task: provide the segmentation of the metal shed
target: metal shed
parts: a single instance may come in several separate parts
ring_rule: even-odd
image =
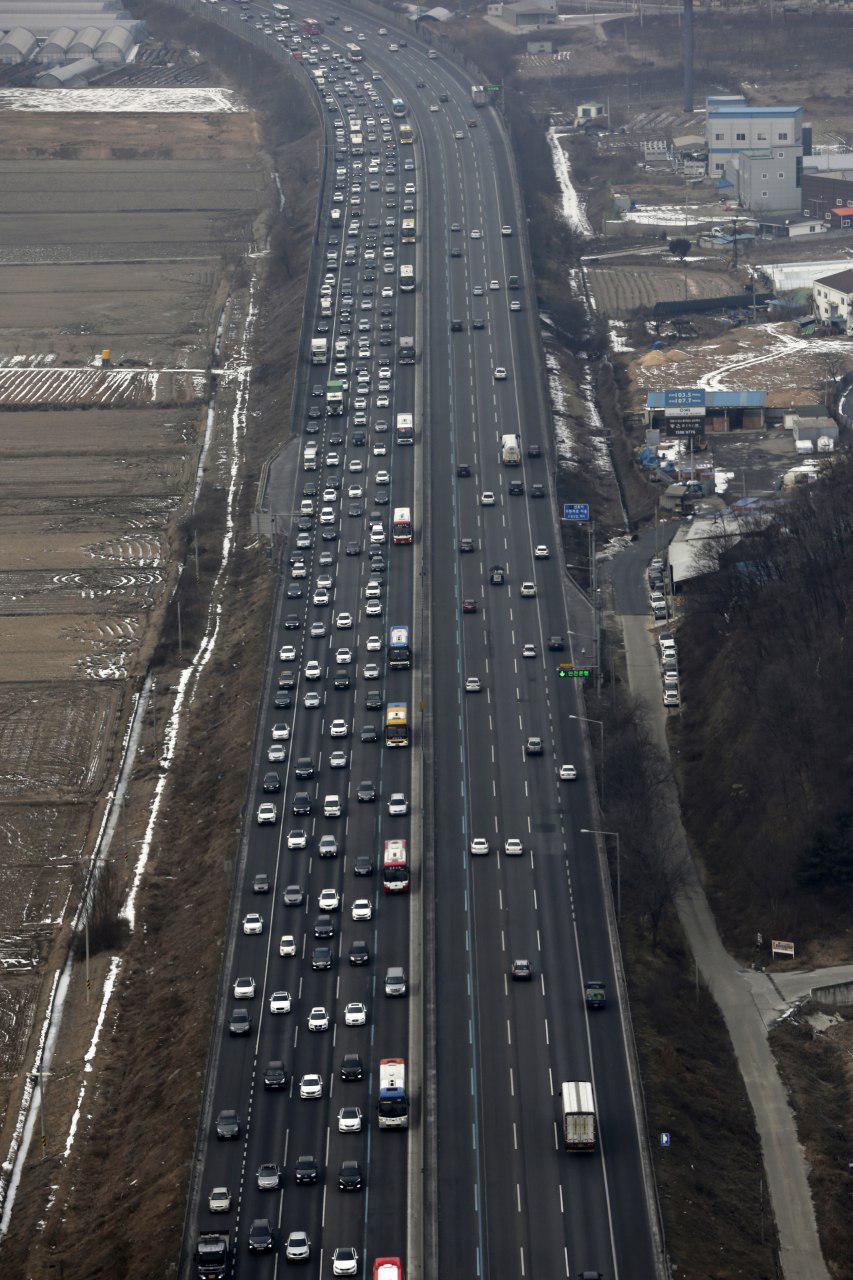
[[[101,35],[119,22],[125,22],[124,17],[118,13],[107,13],[101,10],[73,9],[59,11],[42,8],[27,9],[22,2],[17,4],[14,10],[0,10],[0,31],[9,31],[21,26],[39,38],[46,39],[60,26],[72,28],[77,31],[90,26],[96,28]],[[131,25],[133,19],[128,16],[126,24]]]
[[[36,85],[40,88],[73,88],[86,86],[95,75],[101,74],[103,70],[102,65],[92,58],[85,58],[60,66],[56,66],[39,74],[36,78]]]
[[[62,63],[66,61],[68,56],[68,50],[75,38],[75,31],[69,27],[60,27],[51,34],[37,54],[37,61],[48,66]]]
[[[135,42],[134,34],[127,26],[115,25],[105,33],[95,50],[94,56],[99,62],[117,65],[123,65]]]
[[[19,26],[9,32],[0,43],[0,64],[12,65],[27,61],[37,49],[37,40],[31,31]]]

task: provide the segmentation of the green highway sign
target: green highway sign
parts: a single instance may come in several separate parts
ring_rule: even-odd
[[[592,673],[592,668],[588,666],[584,667],[569,663],[564,663],[559,665],[557,671],[558,675],[561,679],[565,678],[584,679],[589,678]]]

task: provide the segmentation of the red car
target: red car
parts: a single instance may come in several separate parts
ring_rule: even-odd
[[[478,605],[476,599],[464,599],[462,608],[464,613],[476,613],[478,609]]]

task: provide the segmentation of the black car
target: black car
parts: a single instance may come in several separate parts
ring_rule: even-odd
[[[294,599],[301,598],[304,593],[302,586],[298,583],[292,583],[288,585],[286,592],[287,599]]]
[[[275,771],[270,771],[264,775],[262,786],[263,793],[278,793],[281,789],[281,779],[279,773]]]
[[[263,1079],[265,1088],[271,1090],[286,1090],[290,1088],[291,1075],[280,1060],[271,1060],[266,1067]]]
[[[376,789],[375,785],[372,781],[366,780],[359,783],[357,791],[357,800],[360,802],[374,802],[376,799]]]
[[[290,709],[293,705],[293,697],[290,691],[283,690],[278,690],[274,697],[274,709]]]
[[[337,690],[344,690],[351,687],[351,678],[347,673],[343,672],[335,675],[333,682],[333,687]]]
[[[510,481],[508,487],[509,496],[520,496],[524,494],[524,483],[521,481]]]
[[[325,487],[331,488],[335,490],[340,490],[342,486],[342,481],[340,476],[337,475],[327,476],[324,482]],[[341,445],[343,442],[343,437],[339,435],[329,437],[329,445]]]
[[[271,1252],[274,1247],[274,1242],[270,1224],[268,1219],[257,1219],[252,1222],[248,1235],[248,1247],[250,1252],[256,1253]]]
[[[315,497],[320,489],[316,481],[306,481],[302,491],[304,497]],[[290,558],[290,563],[304,559],[299,553],[293,553]]]
[[[318,434],[320,430],[320,427],[318,422],[314,420],[307,422],[305,429],[305,433],[311,435]]]
[[[373,500],[378,506],[387,505],[389,504],[389,496],[387,492],[383,491],[375,495]]]
[[[309,408],[307,417],[311,420],[316,420],[321,418],[323,412],[321,408],[315,405],[313,405]]]
[[[532,458],[541,456],[541,446],[537,444],[530,444],[527,448],[527,455]]]
[[[312,956],[312,969],[316,971],[327,970],[331,969],[332,965],[332,956],[331,947],[324,945],[313,947]]]
[[[362,1175],[361,1168],[358,1162],[354,1160],[344,1160],[341,1165],[338,1178],[339,1189],[343,1192],[362,1190]]]
[[[317,917],[314,927],[314,936],[318,939],[325,939],[332,938],[335,932],[334,923],[331,916],[327,914],[322,914]]]
[[[232,1011],[229,1022],[229,1035],[234,1036],[248,1035],[251,1031],[251,1019],[248,1011],[244,1008],[237,1008]]]
[[[370,959],[370,955],[368,946],[366,942],[362,940],[355,940],[351,945],[349,951],[349,963],[353,966],[362,966],[368,964]]]
[[[296,762],[295,769],[295,776],[300,779],[311,778],[314,774],[314,767],[313,758],[306,756],[299,756]]]
[[[496,564],[491,567],[490,572],[490,583],[493,585],[503,585],[505,580],[505,571],[502,565]]]
[[[387,567],[386,562],[381,553],[375,551],[370,553],[370,569],[371,573],[378,574],[384,573]]]
[[[530,491],[530,498],[545,498],[545,487],[541,484],[532,484]]]
[[[311,810],[311,799],[309,793],[305,791],[299,791],[294,794],[292,802],[291,811],[294,816],[304,816],[310,814]]]
[[[458,319],[452,319],[450,325],[450,332],[461,332],[463,329],[462,321]],[[458,250],[452,251],[452,256],[458,256]]]
[[[462,463],[457,466],[457,477],[462,478],[470,477],[471,473],[470,465],[466,463]]]
[[[348,517],[353,518],[359,518],[363,517],[365,508],[363,503],[359,502],[354,502],[348,508]]]
[[[560,635],[550,635],[548,641],[548,649],[551,651],[563,651],[565,646],[563,637]]]
[[[376,726],[369,724],[363,726],[360,732],[360,741],[363,743],[374,743],[378,741],[378,732]]]
[[[343,1056],[340,1068],[340,1076],[343,1081],[357,1081],[362,1079],[364,1075],[364,1069],[361,1057],[356,1053],[348,1053]]]
[[[316,332],[320,334],[327,334],[329,331],[329,323],[325,321],[320,321],[316,326]]]
[[[475,330],[483,330],[485,327],[485,323],[482,317],[472,317],[472,328]]]
[[[378,710],[382,708],[383,704],[383,693],[379,690],[370,690],[367,694],[365,700],[365,708],[368,710]]]
[[[465,538],[460,539],[459,545],[459,551],[461,554],[472,553],[476,550],[476,545],[473,539],[465,537]]]
[[[516,959],[512,961],[511,972],[511,976],[514,981],[527,981],[532,980],[533,974],[533,970],[531,962],[526,959]]]
[[[298,532],[309,533],[313,527],[313,516],[309,516],[301,516],[296,522],[296,528]]]
[[[298,615],[293,614],[286,615],[283,623],[284,629],[291,630],[301,629],[301,620]]]
[[[324,527],[321,533],[321,540],[323,541],[330,542],[337,541],[338,534],[334,528]]]
[[[315,398],[322,397],[324,393],[325,387],[321,384],[314,384],[311,389],[311,395]]]
[[[215,1123],[216,1136],[218,1140],[231,1140],[240,1138],[241,1127],[238,1113],[232,1109],[223,1109],[218,1114]],[[347,1055],[351,1057],[358,1055]],[[360,1076],[350,1078],[361,1078]]]
[[[354,541],[350,541],[346,543],[345,554],[348,556],[357,556],[361,554],[361,543]]]
[[[366,433],[362,430],[357,430],[352,433],[351,441],[354,447],[364,447],[366,444]]]
[[[300,1155],[295,1162],[294,1171],[294,1176],[296,1184],[313,1184],[318,1181],[319,1173],[317,1161],[312,1155]]]

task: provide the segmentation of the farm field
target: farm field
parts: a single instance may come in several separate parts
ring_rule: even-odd
[[[684,266],[657,265],[652,267],[624,265],[620,263],[612,267],[592,265],[587,268],[588,281],[598,310],[610,316],[626,317],[639,308],[652,308],[656,302],[720,296],[742,292],[743,286],[736,273],[723,270],[702,270]]]
[[[0,100],[0,896],[0,1136],[7,1142],[21,1066],[43,993],[40,979],[75,900],[101,819],[104,791],[112,784],[130,712],[159,632],[162,609],[174,582],[178,523],[190,514],[207,413],[216,333],[229,299],[232,265],[241,255],[264,244],[271,187],[269,160],[260,153],[255,117],[247,112],[36,112],[5,110]]]

